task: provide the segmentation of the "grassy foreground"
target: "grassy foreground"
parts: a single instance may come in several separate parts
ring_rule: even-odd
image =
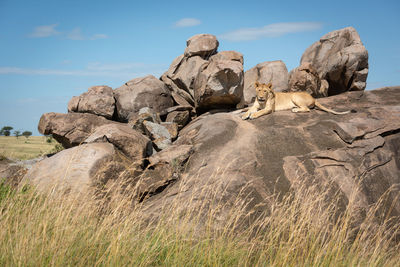
[[[335,205],[321,206],[322,197],[309,192],[302,199],[292,196],[272,203],[268,216],[263,216],[250,226],[238,230],[239,216],[244,215],[244,205],[239,201],[233,205],[224,223],[216,225],[213,220],[216,210],[203,210],[193,209],[178,215],[177,208],[183,202],[170,203],[163,208],[161,219],[157,223],[147,224],[138,209],[128,207],[127,202],[121,201],[110,210],[99,212],[98,202],[83,199],[57,198],[40,195],[30,188],[16,191],[2,185],[0,189],[0,266],[206,266],[400,266],[399,239],[395,242],[394,237],[399,235],[400,224],[387,218],[377,223],[371,215],[380,207],[373,207],[360,231],[354,232],[351,226],[351,213],[347,211],[334,221]],[[198,232],[200,224],[203,230]]]
[[[35,158],[41,156],[41,155],[50,153],[56,150],[56,145],[60,146],[55,140],[51,138],[51,142],[47,141],[48,137],[42,136],[30,136],[28,139],[22,136],[17,138],[13,136],[0,136],[0,156],[3,156],[7,158],[25,160]]]

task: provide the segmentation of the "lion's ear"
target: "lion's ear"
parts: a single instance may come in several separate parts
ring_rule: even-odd
[[[256,88],[260,86],[260,84],[257,80],[254,84]]]
[[[267,84],[267,88],[268,87],[272,88],[272,83],[271,82]]]

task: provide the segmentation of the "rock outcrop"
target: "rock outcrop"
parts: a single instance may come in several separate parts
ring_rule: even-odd
[[[84,93],[79,96],[75,96],[69,101],[68,106],[68,112],[92,113],[96,115],[102,116],[108,119],[112,119],[115,111],[115,101],[112,88],[107,86],[94,86],[89,88],[87,92]]]
[[[152,140],[154,145],[155,145],[156,150],[160,151],[168,147],[172,142],[172,138],[170,133],[168,129],[164,126],[160,124],[155,123],[148,121],[144,121],[144,123],[143,123],[146,133],[151,139]]]
[[[174,98],[177,104],[182,105],[189,104],[195,106],[198,113],[217,108],[235,107],[240,101],[242,97],[243,87],[243,55],[234,51],[227,51],[217,52],[219,43],[215,36],[206,34],[192,36],[187,42],[187,46],[183,55],[177,57],[172,63],[167,71],[160,78],[169,88],[175,94]]]
[[[118,123],[106,119],[103,117],[87,113],[67,113],[69,114],[57,113],[52,112],[43,114],[39,122],[38,129],[41,134],[48,135],[52,135],[58,142],[62,144],[64,148],[69,148],[80,144],[95,131],[96,128],[100,126],[113,123]]]
[[[212,55],[216,53],[219,45],[219,43],[217,39],[214,35],[206,34],[200,34],[193,36],[187,40],[187,46],[184,53],[185,57],[199,56],[205,59],[207,59]]]
[[[158,79],[151,75],[147,75],[149,76],[134,79],[126,83],[122,86],[114,90],[114,94],[116,101],[117,112],[119,121],[126,122],[133,113],[137,113],[141,108],[146,107],[152,108],[156,112],[161,112],[165,109],[174,105],[169,91],[165,84]]]
[[[216,55],[211,57],[210,61],[202,65],[194,82],[194,97],[196,110],[200,112],[218,108],[235,108],[237,104],[241,101],[243,93],[243,64],[240,60],[242,57],[238,52],[236,57],[232,57],[233,61],[229,56],[224,55],[220,56]]]
[[[272,89],[277,92],[288,91],[288,71],[284,62],[279,60],[277,61],[269,61],[258,64],[254,67],[248,70],[244,74],[244,87],[243,91],[244,103],[247,104],[253,103],[255,98],[255,87],[254,83],[257,81],[261,83],[272,83]]]
[[[160,215],[163,207],[177,203],[180,211],[190,210],[199,213],[205,208],[212,211],[217,224],[224,221],[230,208],[241,202],[246,209],[245,221],[250,222],[260,214],[268,214],[271,204],[270,199],[292,193],[302,196],[304,185],[325,194],[325,204],[340,203],[339,212],[347,205],[353,209],[354,223],[360,225],[370,206],[385,198],[381,211],[387,216],[400,216],[400,86],[362,92],[368,70],[367,53],[354,29],[348,28],[328,34],[308,49],[303,57],[301,66],[292,71],[289,82],[286,66],[282,61],[264,62],[243,74],[243,55],[234,51],[217,52],[218,42],[214,36],[202,35],[189,38],[184,55],[175,59],[170,68],[158,81],[153,75],[132,80],[113,92],[116,108],[112,116],[94,115],[96,107],[82,108],[101,94],[97,90],[106,90],[109,97],[109,88],[93,89],[71,100],[69,114],[45,113],[39,123],[39,132],[51,135],[67,149],[37,163],[25,176],[25,180],[34,184],[41,190],[55,189],[72,193],[81,193],[105,187],[108,180],[123,181],[130,194],[134,194],[132,206],[139,203],[145,215],[154,219]],[[293,113],[289,110],[275,112],[250,121],[240,119],[240,111],[229,112],[221,108],[231,108],[238,104],[251,103],[255,95],[254,81],[265,83],[272,82],[275,91],[307,91],[316,97],[333,96],[319,99],[320,103],[332,109],[354,111],[345,115],[335,115],[314,109],[307,113]]]
[[[326,80],[328,84],[328,95],[335,95],[347,91],[355,91],[364,90],[366,86],[366,82],[368,74],[368,52],[362,43],[358,33],[353,27],[348,27],[343,29],[331,32],[325,35],[317,42],[308,47],[302,56],[300,64],[307,62],[311,63],[318,73],[321,80]]]
[[[195,210],[213,203],[235,203],[238,199],[246,199],[248,208],[255,214],[268,210],[269,204],[268,199],[277,193],[284,194],[292,190],[301,194],[301,186],[306,182],[315,185],[323,191],[339,192],[342,203],[348,205],[350,199],[357,199],[353,203],[358,224],[362,221],[362,216],[387,190],[391,190],[384,208],[391,215],[400,216],[400,202],[395,198],[400,196],[400,155],[399,151],[400,137],[400,86],[365,92],[351,92],[332,97],[320,99],[321,104],[339,109],[352,109],[358,112],[339,116],[316,110],[302,114],[285,111],[276,112],[252,121],[243,121],[235,113],[220,113],[201,116],[182,130],[175,145],[193,145],[193,151],[179,183],[171,185],[158,196],[148,200],[146,208],[156,214],[162,202],[167,203],[177,198],[184,204],[192,195],[197,197],[186,207]],[[202,195],[201,192],[216,192],[214,196],[218,200],[209,201],[209,195]],[[215,215],[216,220],[224,220],[224,210]],[[184,190],[180,188],[184,183]],[[217,184],[222,186],[219,190]],[[224,208],[229,209],[228,204]]]
[[[100,179],[101,174],[110,163],[115,167],[120,165],[121,159],[113,145],[109,143],[91,143],[64,150],[49,158],[44,159],[40,161],[28,171],[24,178],[24,182],[29,182],[34,185],[41,192],[48,192],[53,191],[63,193],[68,192],[75,195],[82,194],[88,194],[92,188],[96,187]],[[119,172],[110,172],[108,179],[112,179],[111,175],[118,176]]]
[[[133,161],[142,163],[144,158],[152,154],[152,145],[150,139],[145,136],[138,131],[133,129],[127,125],[114,123],[112,124],[107,124],[97,127],[94,131],[83,143],[93,143],[104,142],[113,144],[117,148]]]
[[[161,80],[170,87],[171,90],[177,94],[182,96],[185,100],[194,105],[194,81],[198,74],[200,67],[208,61],[199,56],[194,56],[190,57],[178,56],[173,62],[167,72],[162,75]]]
[[[328,91],[325,83],[321,83],[318,73],[312,66],[310,62],[304,62],[298,67],[293,70],[289,73],[289,87],[291,92],[306,91],[314,97],[324,97],[328,96]]]

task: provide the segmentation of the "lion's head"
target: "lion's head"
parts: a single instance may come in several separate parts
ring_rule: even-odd
[[[267,101],[269,99],[275,96],[272,88],[272,84],[270,83],[266,84],[257,82],[255,82],[256,94],[256,98],[259,103],[263,103]]]

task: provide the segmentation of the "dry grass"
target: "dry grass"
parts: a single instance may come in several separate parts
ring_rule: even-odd
[[[214,191],[201,190],[193,192],[206,194],[209,203],[199,207],[182,210],[183,201],[178,198],[172,203],[166,203],[161,208],[159,220],[148,222],[141,206],[132,207],[129,198],[117,200],[110,210],[99,212],[99,202],[79,197],[75,199],[51,197],[37,194],[34,190],[25,188],[15,191],[2,187],[0,201],[0,266],[180,266],[398,266],[400,262],[400,242],[394,238],[399,235],[400,222],[385,217],[377,223],[374,215],[379,208],[380,203],[373,207],[367,216],[362,227],[356,231],[351,227],[353,218],[351,207],[338,217],[335,202],[327,206],[324,196],[319,195],[310,190],[304,190],[302,196],[290,195],[280,200],[271,200],[272,205],[268,212],[246,227],[241,224],[248,214],[245,201],[240,197],[229,205],[221,202],[218,196],[221,189],[213,185]],[[228,211],[222,224],[213,219],[222,207]],[[190,201],[184,201],[189,208],[198,195],[193,195]]]
[[[52,138],[50,143],[46,141],[48,137],[42,136],[32,136],[28,138],[22,137],[17,138],[13,136],[5,137],[7,136],[0,136],[0,155],[1,155],[7,158],[14,159],[26,160],[38,157],[44,154],[51,153],[55,148],[58,143]]]

